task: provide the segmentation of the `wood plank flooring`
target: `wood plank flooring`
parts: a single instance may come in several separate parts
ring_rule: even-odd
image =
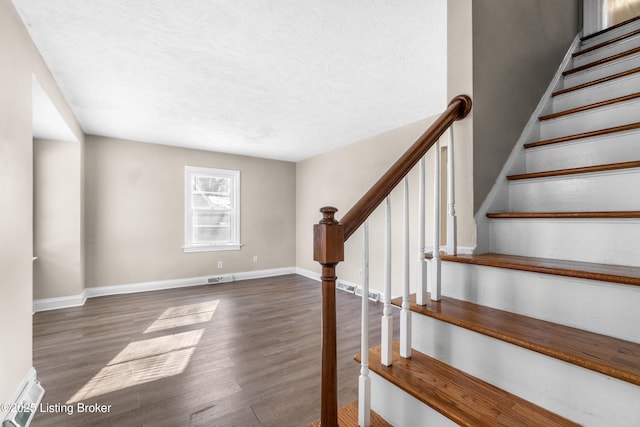
[[[242,426],[307,426],[320,416],[320,315],[321,289],[318,282],[296,275],[153,292],[112,296],[89,299],[84,306],[34,314],[34,365],[46,392],[42,405],[53,410],[48,413],[38,413],[31,425],[35,427],[60,426]],[[360,298],[337,290],[339,405],[343,406],[357,399],[357,382],[359,367],[352,358],[360,349]],[[371,344],[376,345],[380,339],[381,303],[370,303]],[[77,413],[77,403],[111,405],[107,413]],[[55,405],[67,405],[74,409],[71,416],[59,406],[57,411]]]

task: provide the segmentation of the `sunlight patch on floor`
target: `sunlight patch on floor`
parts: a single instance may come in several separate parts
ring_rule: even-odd
[[[119,390],[177,375],[184,372],[204,332],[204,328],[185,332],[160,336],[130,343],[76,393],[65,403],[69,404],[74,403]],[[203,323],[211,320],[220,300],[214,300],[195,304],[171,307],[165,310],[143,333],[154,332]]]
[[[215,300],[206,302],[169,308],[143,332],[146,333],[173,328],[206,322],[211,320],[220,300]]]

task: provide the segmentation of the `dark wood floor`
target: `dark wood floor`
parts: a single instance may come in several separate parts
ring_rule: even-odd
[[[42,406],[50,413],[38,413],[31,424],[35,427],[57,426],[259,426],[306,426],[320,416],[320,286],[318,282],[295,275],[278,277],[172,290],[94,298],[81,307],[38,313],[34,316],[34,365],[46,392]],[[357,379],[360,367],[353,361],[353,355],[360,350],[360,299],[353,295],[337,291],[338,323],[339,405],[343,406],[357,399]],[[382,303],[370,303],[371,346],[379,344]],[[97,410],[108,408],[105,413],[78,412],[82,404],[98,404]]]

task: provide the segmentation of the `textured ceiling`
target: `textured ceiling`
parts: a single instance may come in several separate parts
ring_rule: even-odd
[[[193,0],[189,1],[167,0],[151,1],[129,0],[13,0],[28,30],[85,133],[185,147],[295,161],[434,115],[446,107],[446,0],[328,0],[323,2],[294,0]]]

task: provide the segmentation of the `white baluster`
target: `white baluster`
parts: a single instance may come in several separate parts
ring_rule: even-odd
[[[409,213],[408,190],[408,178],[404,177],[404,183],[403,234],[403,298],[402,307],[400,315],[400,326],[401,330],[400,345],[400,356],[406,358],[411,357],[411,314],[409,302],[410,287],[409,268]]]
[[[389,196],[386,200],[385,251],[384,284],[384,291],[385,297],[381,331],[381,361],[384,366],[392,366],[392,350],[393,328],[393,321],[391,303],[391,213],[391,202]]]
[[[454,148],[453,127],[450,127],[448,131],[447,170],[447,183],[448,207],[447,230],[447,246],[446,253],[452,255],[457,255],[457,219],[455,209],[455,180],[454,157]]]
[[[419,199],[418,203],[419,207],[418,224],[419,248],[417,262],[416,287],[416,303],[419,305],[426,305],[427,301],[426,276],[427,271],[425,257],[425,159],[424,157],[420,160],[419,169],[419,188],[418,193]]]
[[[435,301],[440,300],[441,296],[440,263],[441,264],[439,249],[440,245],[440,211],[441,207],[440,202],[440,143],[438,139],[434,146],[434,230],[433,234],[434,238],[433,243],[433,256],[431,262],[431,299]]]
[[[358,421],[360,427],[369,427],[370,423],[370,409],[371,381],[369,375],[369,359],[368,355],[369,347],[368,303],[369,287],[369,232],[368,221],[365,221],[364,226],[363,270],[362,297],[361,343],[361,369],[359,379]]]

